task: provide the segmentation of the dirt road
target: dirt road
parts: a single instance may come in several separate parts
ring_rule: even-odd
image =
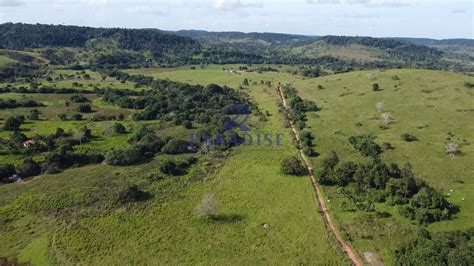
[[[337,241],[344,253],[347,255],[354,265],[361,266],[364,264],[360,259],[355,250],[344,241],[337,230],[327,209],[325,201],[315,177],[313,173],[313,168],[311,163],[308,157],[303,153],[302,149],[299,149],[299,152],[309,173],[310,178],[315,195],[320,207],[323,218],[327,226]],[[286,110],[290,110],[286,100],[284,96],[283,90],[281,86],[277,87],[278,96],[282,102]],[[294,133],[297,140],[299,141],[300,137],[298,132],[295,127],[293,122],[288,118],[291,128]]]

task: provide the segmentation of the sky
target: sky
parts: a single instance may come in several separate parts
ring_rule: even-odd
[[[474,38],[474,0],[298,0],[150,0],[0,0],[0,23],[11,22],[77,25],[101,27],[148,28],[167,30],[194,29],[216,31],[270,32],[312,35],[337,35],[387,37],[422,37],[439,39],[452,38]]]

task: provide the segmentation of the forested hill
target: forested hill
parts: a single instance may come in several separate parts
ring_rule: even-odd
[[[11,50],[27,50],[36,54],[52,65],[61,65],[77,68],[119,68],[166,67],[196,64],[301,64],[322,67],[332,72],[350,71],[358,69],[376,68],[413,67],[436,69],[447,69],[472,72],[472,56],[463,56],[473,51],[466,49],[444,49],[412,44],[407,41],[388,38],[329,36],[324,37],[271,33],[213,32],[192,30],[175,32],[149,29],[98,28],[75,26],[13,23],[0,24],[0,49]],[[10,66],[25,56],[9,51],[3,54],[5,64]],[[458,53],[444,61],[444,59],[454,52]],[[10,71],[17,72],[18,67],[14,68],[10,67]],[[467,43],[468,41],[452,40],[456,42]]]
[[[275,33],[260,33],[254,32],[250,33],[236,32],[213,32],[197,30],[180,30],[172,33],[182,36],[189,37],[197,40],[208,41],[230,41],[243,40],[261,42],[265,42],[271,44],[281,44],[291,42],[305,41],[309,40],[313,40],[319,37],[314,36],[300,35],[289,34]]]
[[[387,56],[394,60],[400,60],[409,62],[433,60],[440,59],[443,54],[443,52],[437,49],[426,46],[413,44],[399,41],[394,39],[384,38],[360,37],[336,36],[323,36],[316,41],[320,42],[324,42],[331,45],[340,46],[357,45],[379,49],[387,54]]]
[[[12,49],[19,50],[27,48],[58,47],[84,47],[88,44],[98,40],[108,41],[115,44],[118,48],[139,51],[149,50],[155,52],[180,49],[196,45],[196,41],[190,38],[175,35],[156,30],[148,29],[95,28],[75,26],[32,24],[12,23],[0,24],[0,49]]]
[[[418,45],[433,46],[465,46],[474,47],[474,39],[465,39],[461,38],[455,39],[444,39],[440,40],[425,38],[392,38],[394,39],[403,42],[410,43]]]

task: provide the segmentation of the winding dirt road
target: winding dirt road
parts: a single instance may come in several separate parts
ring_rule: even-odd
[[[362,266],[363,264],[356,252],[352,247],[345,243],[337,230],[327,209],[325,201],[315,177],[313,173],[313,168],[311,163],[307,156],[303,153],[302,149],[299,149],[299,152],[309,173],[310,178],[315,195],[321,209],[320,211],[327,226],[337,241],[340,247],[346,255],[347,255],[354,265]],[[279,85],[277,89],[279,98],[283,104],[284,108],[288,111],[289,107],[284,95],[282,87]],[[291,128],[294,133],[297,140],[299,141],[300,137],[298,132],[295,127],[293,122],[288,118]]]

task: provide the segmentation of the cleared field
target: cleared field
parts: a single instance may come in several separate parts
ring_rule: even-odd
[[[382,159],[387,162],[410,163],[416,175],[448,195],[451,202],[460,207],[460,212],[451,220],[432,224],[427,228],[432,231],[449,231],[466,229],[472,227],[474,199],[471,195],[474,190],[474,169],[472,165],[474,158],[473,134],[474,126],[474,92],[464,86],[465,81],[474,82],[474,78],[464,75],[438,71],[406,69],[381,71],[363,71],[310,79],[305,79],[284,73],[244,73],[238,75],[223,71],[221,67],[212,66],[198,70],[182,69],[159,71],[148,70],[142,73],[173,80],[205,84],[211,82],[224,85],[237,86],[246,78],[252,81],[269,80],[274,85],[278,83],[289,83],[298,88],[302,97],[314,101],[322,107],[322,111],[307,118],[311,131],[316,137],[316,150],[323,155],[313,161],[316,166],[321,165],[321,160],[333,150],[337,152],[341,160],[365,161],[347,140],[351,136],[361,134],[373,134],[378,144],[385,142],[391,143],[396,149],[384,152]],[[371,213],[341,211],[340,204],[344,198],[332,187],[325,187],[326,197],[330,200],[329,205],[331,212],[347,240],[351,241],[359,251],[377,251],[387,264],[391,263],[394,249],[411,237],[418,226],[398,214],[398,207],[391,207],[385,204],[376,204],[376,210],[389,213],[391,217],[382,219]],[[460,143],[461,154],[452,158],[445,154],[445,146],[448,141]],[[380,129],[382,112],[390,112],[394,120],[387,129]],[[405,133],[415,135],[419,141],[409,143],[402,140],[401,135]],[[382,90],[374,92],[371,86],[377,82]],[[383,108],[379,111],[375,105],[383,101]],[[318,89],[318,85],[322,85],[324,89]]]

